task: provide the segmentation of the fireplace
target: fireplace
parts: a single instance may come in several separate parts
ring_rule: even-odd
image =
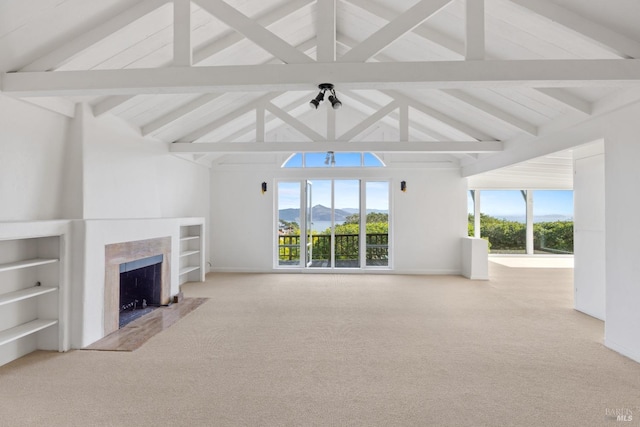
[[[161,305],[161,268],[163,260],[163,255],[155,256],[120,264],[120,274],[119,327],[121,328],[132,321],[150,312]]]
[[[116,243],[105,246],[105,282],[104,305],[104,336],[121,328],[121,313],[125,313],[125,321],[130,321],[145,313],[140,313],[140,307],[146,304],[147,308],[168,304],[170,300],[171,278],[170,270],[171,248],[171,237],[164,237],[154,239]],[[132,319],[126,319],[131,311],[138,311]]]

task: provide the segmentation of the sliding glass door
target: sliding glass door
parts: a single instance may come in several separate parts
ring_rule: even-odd
[[[348,269],[367,267],[389,267],[389,183],[385,181],[364,181],[357,179],[323,179],[278,183],[278,196],[277,265],[281,267]]]

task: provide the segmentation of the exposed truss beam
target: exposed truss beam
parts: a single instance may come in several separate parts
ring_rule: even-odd
[[[464,58],[465,44],[425,25],[420,25],[413,29],[414,33],[445,48],[460,58]],[[372,2],[369,0],[348,0],[348,2],[369,13],[387,21],[393,21],[398,15],[396,12],[376,2]]]
[[[244,36],[237,31],[231,31],[225,35],[195,50],[194,55],[194,62],[197,64],[226,49],[244,40]],[[255,20],[257,24],[266,28],[305,7],[307,7],[314,2],[311,0],[289,0],[281,7],[262,15],[258,16]]]
[[[488,115],[498,119],[512,127],[534,136],[538,135],[538,130],[537,126],[520,119],[505,111],[460,90],[454,89],[445,89],[443,92],[454,98],[467,104]]]
[[[538,88],[537,91],[561,103],[570,107],[575,110],[591,116],[593,107],[590,102],[572,94],[565,90],[560,89],[556,88]]]
[[[183,141],[191,142],[201,138],[219,127],[248,113],[255,109],[257,105],[263,104],[282,94],[279,92],[277,93],[269,93],[252,102],[249,103],[244,106],[233,111],[220,118],[209,123],[191,132],[176,139],[176,141],[185,142]]]
[[[226,49],[244,40],[244,36],[235,31],[230,30],[227,34],[207,44],[196,49],[193,53],[193,63],[197,64]],[[286,2],[284,6],[269,12],[256,18],[257,24],[267,27],[281,20],[291,14],[312,3],[312,0],[292,0]],[[112,97],[106,99],[94,107],[94,112],[99,111],[103,114],[127,102],[136,96],[132,95],[127,97],[121,97],[117,100],[109,99]],[[296,48],[302,51],[307,51],[306,42]],[[171,63],[164,63],[162,67],[171,66]]]
[[[284,122],[288,124],[312,141],[321,141],[325,139],[323,136],[316,132],[305,124],[296,118],[269,102],[266,106],[267,111],[277,117]]]
[[[457,141],[435,142],[390,142],[386,141],[360,142],[280,142],[246,143],[235,142],[227,143],[222,142],[210,143],[174,143],[170,145],[170,151],[174,153],[192,153],[196,154],[209,153],[231,153],[262,152],[277,153],[332,151],[337,152],[346,152],[371,151],[381,153],[385,152],[427,153],[485,153],[503,151],[503,143],[494,141],[480,142],[463,142]]]
[[[105,21],[105,22],[91,30],[73,38],[59,47],[22,68],[20,71],[45,71],[54,69],[60,67],[76,55],[96,43],[158,8],[171,0],[146,0],[131,6],[125,11]]]
[[[312,59],[286,42],[276,35],[252,19],[244,15],[223,0],[194,0],[198,5],[249,39],[265,50],[286,63],[299,63],[312,62]]]
[[[191,25],[191,0],[173,0],[174,12],[174,22],[173,20],[174,36],[173,65],[178,66],[192,66],[192,60]]]
[[[413,30],[414,33],[429,41],[439,45],[458,57],[464,58],[466,54],[466,49],[465,44],[458,41],[425,25],[420,25]],[[349,0],[349,3],[356,5],[357,7],[382,19],[389,21],[393,20],[397,14],[393,11],[379,4],[366,0]],[[571,102],[566,105],[576,109],[576,104],[585,104],[587,102],[569,94],[564,95],[562,89],[554,89],[554,96],[549,95],[549,93],[539,92],[551,97],[557,101],[563,102],[561,99],[566,97]],[[498,60],[505,59],[494,56],[488,54],[485,48],[485,59]]]
[[[584,37],[588,38],[611,51],[624,57],[640,58],[640,42],[627,37],[609,28],[587,19],[565,8],[547,0],[510,0],[513,2],[548,19],[558,23],[570,29]]]
[[[437,141],[445,141],[449,139],[449,138],[433,130],[426,127],[419,122],[409,120],[410,127],[421,133],[430,137]],[[375,109],[380,107],[379,105],[368,99],[352,91],[341,91],[341,94],[371,108]],[[400,114],[392,112],[387,116],[396,121],[400,122]]]
[[[350,141],[358,135],[379,121],[393,111],[398,108],[398,104],[396,101],[392,101],[383,107],[373,114],[357,124],[338,138],[338,141]]]
[[[342,62],[364,62],[391,44],[403,35],[411,31],[417,26],[451,2],[451,0],[421,0],[420,2],[403,13],[348,52],[339,60]]]
[[[223,95],[221,94],[205,94],[165,114],[142,127],[142,135],[145,136],[155,132],[165,127],[178,120],[182,117],[204,106]]]
[[[255,128],[256,138],[256,142],[265,142],[265,110],[266,112],[265,104],[259,104],[256,108],[256,123]]]
[[[399,141],[409,141],[409,108],[407,104],[404,103],[400,105],[399,112]]]
[[[227,141],[231,142],[243,136],[253,132],[254,132],[255,125],[251,124],[243,127],[228,135],[226,135],[218,140],[222,141]],[[288,112],[293,109],[298,107],[308,99],[309,96],[306,92],[303,97],[301,97],[290,103],[283,108],[284,111]],[[269,115],[265,117],[265,129],[268,124],[277,119],[277,117],[273,115]]]
[[[391,96],[395,99],[407,104],[413,108],[442,123],[477,140],[494,140],[497,139],[475,128],[449,116],[423,104],[408,96],[396,91],[384,91],[387,95]]]
[[[320,62],[333,62],[336,58],[336,0],[317,0],[316,10],[317,18],[317,60]]]
[[[640,60],[524,60],[502,61],[453,61],[374,63],[350,63],[274,64],[204,67],[170,67],[166,68],[10,73],[3,74],[2,89],[7,94],[18,96],[56,96],[161,93],[183,93],[233,91],[311,90],[315,82],[329,80],[341,88],[350,89],[369,89],[373,87],[384,89],[418,88],[423,89],[466,88],[552,87],[575,87],[638,86],[640,82]]]
[[[468,60],[485,60],[485,0],[466,0],[465,4],[466,20],[465,58]]]

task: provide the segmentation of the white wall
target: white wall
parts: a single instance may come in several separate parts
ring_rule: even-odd
[[[638,225],[638,214],[640,210],[640,198],[637,193],[640,182],[640,168],[638,164],[640,157],[640,127],[637,122],[640,115],[640,105],[617,114],[609,123],[605,139],[605,193],[606,206],[605,210],[606,238],[606,304],[605,345],[635,360],[640,362],[640,229]]]
[[[167,144],[142,138],[138,130],[130,128],[117,118],[107,115],[95,119],[89,112],[84,127],[84,218],[157,218],[199,216],[207,216],[209,205],[209,168],[168,154]]]
[[[574,247],[574,307],[578,310],[605,321],[606,282],[605,271],[605,164],[604,146],[603,141],[574,150]]]
[[[64,177],[69,119],[65,117],[0,94],[0,221],[58,219],[62,217],[64,190],[63,182]]]
[[[371,169],[345,170],[280,169],[277,156],[264,155],[259,158],[246,156],[244,166],[241,160],[235,161],[233,165],[214,166],[211,175],[211,223],[209,234],[211,248],[209,256],[213,269],[219,271],[238,271],[267,272],[274,271],[276,179],[327,178],[354,178],[361,177],[391,180],[391,210],[394,258],[394,271],[398,273],[461,274],[461,237],[466,236],[466,180],[460,177],[459,169],[401,169],[392,167]],[[399,191],[400,180],[407,180],[408,190],[405,194]],[[268,183],[268,192],[262,196],[259,185],[264,181]]]

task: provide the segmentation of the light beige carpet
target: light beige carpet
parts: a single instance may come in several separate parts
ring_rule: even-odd
[[[617,426],[640,425],[640,365],[602,346],[604,323],[572,310],[572,269],[511,268],[492,263],[489,282],[476,282],[457,277],[289,274],[270,275],[224,274],[208,275],[208,282],[185,285],[185,297],[210,297],[209,301],[133,353],[76,351],[65,354],[38,352],[0,368],[0,424],[10,426],[512,426]],[[607,419],[607,409],[630,409],[634,420],[628,424]]]

